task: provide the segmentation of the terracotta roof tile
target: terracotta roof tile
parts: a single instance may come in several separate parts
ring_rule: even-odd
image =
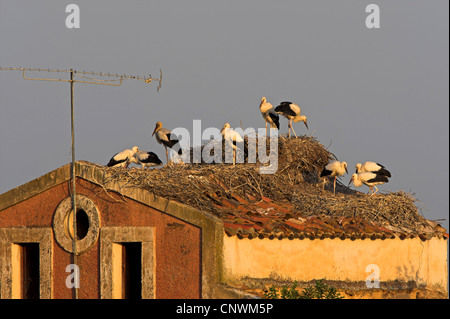
[[[247,194],[247,199],[232,193],[228,198],[221,198],[214,193],[215,204],[224,223],[225,233],[229,236],[238,236],[238,238],[261,238],[280,239],[287,238],[292,239],[297,238],[302,239],[306,238],[317,239],[331,238],[352,239],[368,239],[405,238],[418,237],[425,240],[434,236],[432,232],[424,233],[408,233],[401,229],[374,224],[357,217],[335,216],[324,215],[320,216],[305,216],[300,212],[295,211],[292,205],[286,202],[276,202],[264,196],[261,200]],[[443,238],[448,238],[448,234],[443,234]]]

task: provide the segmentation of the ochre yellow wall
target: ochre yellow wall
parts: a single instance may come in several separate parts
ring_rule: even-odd
[[[267,278],[306,281],[324,278],[331,280],[364,282],[372,271],[366,272],[366,267],[370,264],[375,264],[379,266],[381,282],[398,280],[406,282],[412,280],[420,285],[425,284],[427,288],[447,292],[447,240],[436,238],[422,242],[419,238],[409,239],[362,240],[320,239],[292,239],[240,239],[236,236],[224,236],[224,280],[230,282],[234,282],[246,277],[253,278]]]

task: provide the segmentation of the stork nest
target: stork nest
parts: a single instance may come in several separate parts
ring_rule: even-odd
[[[107,178],[104,183],[118,181],[122,182],[123,187],[142,188],[152,192],[156,195],[177,201],[216,215],[220,218],[222,213],[217,207],[217,198],[230,198],[233,193],[243,198],[270,199],[274,201],[289,203],[300,216],[353,216],[380,225],[392,227],[402,230],[418,230],[428,226],[427,221],[419,212],[415,204],[416,200],[415,195],[401,191],[395,192],[380,193],[370,197],[363,193],[350,189],[338,180],[336,187],[336,196],[333,195],[333,183],[327,183],[323,191],[323,181],[319,176],[324,166],[337,158],[313,137],[304,135],[297,138],[278,138],[278,169],[275,174],[260,174],[258,169],[268,164],[253,163],[233,164],[213,164],[197,163],[167,165],[159,169],[142,170],[141,168],[111,168],[91,163],[87,163],[105,171]],[[245,144],[247,148],[249,141],[246,136]],[[268,141],[265,149],[269,152]],[[190,148],[191,158],[194,150]],[[222,144],[223,155],[225,150]]]

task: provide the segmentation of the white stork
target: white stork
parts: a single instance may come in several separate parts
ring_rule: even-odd
[[[155,135],[155,137],[158,143],[161,144],[165,147],[167,163],[169,162],[168,155],[167,147],[172,148],[176,145],[178,144],[179,149],[178,152],[179,155],[182,155],[182,150],[178,139],[168,130],[164,128],[162,122],[158,121],[152,134],[152,136]]]
[[[142,169],[149,167],[157,166],[162,165],[162,162],[156,154],[152,152],[148,152],[140,151],[134,154],[134,162],[139,165],[139,164],[142,165]]]
[[[226,143],[228,143],[232,146],[233,150],[233,165],[235,165],[236,161],[236,155],[237,143],[242,143],[245,141],[244,140],[240,134],[234,130],[230,128],[230,124],[229,123],[225,123],[221,131],[221,133]]]
[[[290,132],[291,128],[293,132],[296,137],[297,137],[292,125],[292,122],[298,122],[303,121],[308,130],[309,129],[307,123],[307,117],[303,115],[301,115],[301,110],[299,106],[297,104],[290,102],[284,101],[286,102],[282,102],[275,108],[275,112],[276,112],[282,115],[288,119],[289,136],[290,138]]]
[[[389,181],[387,176],[376,174],[378,173],[368,172],[363,172],[359,173],[354,173],[348,185],[352,182],[355,187],[359,187],[363,184],[364,184],[369,187],[371,192],[371,196],[378,192],[378,187],[377,189],[376,185],[380,185],[385,183]],[[374,193],[373,191],[373,187],[375,187],[376,191]]]
[[[279,129],[279,115],[275,112],[273,107],[271,103],[267,102],[267,101],[266,97],[262,97],[261,102],[259,108],[262,115],[265,121],[266,127],[266,137],[268,134],[267,130],[268,126],[268,122],[270,124],[270,128],[275,128]]]
[[[115,154],[110,160],[107,165],[109,167],[123,167],[127,168],[132,161],[134,161],[133,159],[135,154],[139,151],[139,147],[135,146],[130,150],[131,149],[126,149],[123,151]]]
[[[391,177],[391,173],[381,164],[374,162],[373,162],[368,161],[363,164],[359,163],[356,164],[356,173],[367,172],[371,172],[388,177]]]
[[[335,194],[336,180],[338,176],[342,176],[345,174],[343,173],[348,173],[347,168],[347,164],[345,161],[341,162],[337,161],[333,161],[325,166],[323,170],[320,175],[320,177],[325,177],[329,176],[334,178],[334,196]],[[325,187],[325,178],[323,186]]]

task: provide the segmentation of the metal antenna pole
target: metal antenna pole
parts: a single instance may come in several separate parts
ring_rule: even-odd
[[[93,84],[115,86],[120,86],[124,80],[133,79],[142,81],[148,84],[158,80],[159,83],[157,88],[158,92],[161,87],[162,79],[162,71],[160,70],[160,79],[152,79],[151,75],[147,77],[128,75],[122,75],[99,72],[93,72],[77,71],[72,69],[68,70],[52,69],[20,68],[8,67],[9,68],[0,67],[0,71],[7,70],[14,71],[22,71],[24,79],[28,80],[49,81],[55,81],[70,82],[71,99],[71,169],[72,191],[72,205],[73,227],[72,243],[73,257],[73,264],[77,265],[77,252],[76,248],[77,236],[76,210],[75,169],[75,147],[74,124],[74,82]],[[46,78],[33,78],[25,76],[25,71],[36,72],[47,72],[70,73],[70,80]],[[78,273],[76,271],[75,281],[74,298],[78,300],[78,288],[76,284],[79,282]],[[85,76],[87,75],[100,77],[108,77],[114,79],[95,79]],[[73,75],[78,75],[83,78],[89,80],[75,80]],[[115,81],[120,83],[111,83]]]
[[[73,251],[73,264],[77,265],[77,248],[76,244],[77,238],[77,229],[76,206],[76,192],[75,183],[76,185],[75,176],[75,149],[74,126],[74,88],[73,69],[70,69],[70,80],[71,102],[71,151],[72,159],[71,168],[72,190],[72,205],[73,227],[72,249]],[[75,282],[74,291],[75,299],[78,299],[78,290],[77,283],[79,282],[78,273],[76,270],[74,281]]]

